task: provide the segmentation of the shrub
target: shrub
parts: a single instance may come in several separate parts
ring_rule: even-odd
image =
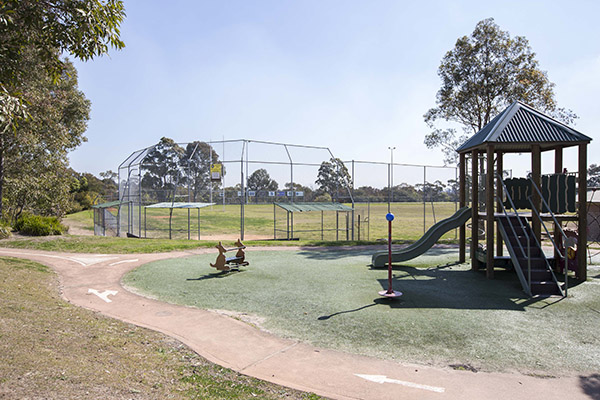
[[[332,198],[330,194],[326,193],[323,193],[319,195],[313,200],[316,202],[332,202]]]
[[[0,221],[0,239],[4,239],[10,237],[12,228],[7,224],[3,222]]]
[[[15,224],[14,229],[23,234],[35,236],[60,235],[68,230],[67,226],[62,225],[57,217],[46,217],[27,213],[20,216]]]

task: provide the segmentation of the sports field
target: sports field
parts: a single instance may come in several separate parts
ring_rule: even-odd
[[[200,224],[200,239],[212,239],[218,236],[228,235],[239,236],[241,227],[240,221],[241,211],[240,205],[215,205],[201,209],[199,218],[197,210],[174,209],[171,216],[169,209],[148,209],[136,212],[136,219],[141,219],[141,236],[156,238],[169,238],[169,228],[173,239],[188,239],[188,220],[190,239],[197,239]],[[450,216],[456,211],[456,204],[447,202],[432,203],[392,203],[391,211],[396,217],[393,226],[393,239],[398,240],[417,240],[433,223]],[[305,212],[294,213],[293,220],[294,238],[305,240],[342,240],[351,239],[351,216],[341,212],[337,215],[333,212]],[[244,206],[244,236],[251,239],[287,238],[287,215],[284,210],[269,204],[249,204]],[[374,241],[387,238],[387,222],[384,216],[388,213],[387,203],[355,203],[355,216],[354,239]],[[456,231],[450,231],[442,239],[456,239]],[[277,229],[276,235],[273,228]]]

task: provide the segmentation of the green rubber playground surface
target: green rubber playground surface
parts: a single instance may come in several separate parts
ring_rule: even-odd
[[[372,250],[343,251],[338,249],[247,252],[248,265],[239,272],[220,273],[208,265],[216,259],[216,254],[160,261],[144,265],[126,276],[123,282],[139,292],[168,302],[215,310],[226,310],[236,317],[280,336],[301,340],[318,346],[405,362],[492,371],[513,370],[546,375],[596,371],[600,369],[600,267],[590,267],[590,281],[570,288],[570,298],[529,299],[524,296],[514,272],[497,270],[495,280],[487,280],[483,272],[472,272],[468,264],[456,265],[457,249],[437,249],[393,269],[393,289],[403,292],[403,297],[394,301],[380,298],[376,292],[387,288],[387,269],[370,269]]]

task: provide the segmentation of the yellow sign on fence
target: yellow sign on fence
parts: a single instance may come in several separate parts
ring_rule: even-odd
[[[222,173],[222,164],[218,163],[216,164],[211,164],[210,170],[211,176],[211,180],[214,181],[221,181]]]

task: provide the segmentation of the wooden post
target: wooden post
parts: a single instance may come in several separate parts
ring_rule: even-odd
[[[494,211],[495,207],[494,196],[494,145],[488,144],[486,158],[487,156],[486,181],[486,275],[488,279],[493,279],[494,275]]]
[[[496,179],[497,179],[496,187],[497,195],[499,200],[496,205],[496,209],[498,213],[502,213],[502,208],[503,188],[502,184],[503,178],[503,152],[499,150],[496,154],[497,158],[497,164],[496,171],[497,175]],[[496,253],[499,257],[503,255],[503,243],[499,225],[497,223],[496,232]]]
[[[577,247],[578,269],[577,275],[579,279],[584,281],[587,280],[587,143],[579,144],[579,166],[578,177],[579,181],[578,190],[578,197],[579,201],[578,210],[578,240]]]
[[[541,150],[539,144],[533,144],[532,147],[532,179],[534,183],[538,188],[541,192]],[[541,220],[537,217],[536,213],[532,211],[532,228],[535,236],[539,243],[541,243]],[[538,192],[532,188],[532,199],[535,209],[541,214],[541,199]]]
[[[478,179],[478,151],[473,149],[471,154],[472,160],[472,180],[471,184],[472,190],[472,198],[471,202],[472,212],[471,246],[470,250],[472,270],[479,270],[479,264],[476,257],[476,253],[478,246],[479,226],[479,220]]]
[[[563,173],[563,146],[559,146],[555,148],[555,163],[554,161],[555,166],[554,170],[555,174],[559,174]],[[559,225],[553,222],[553,232],[554,242],[557,244],[563,240],[559,232]],[[559,252],[555,247],[554,252],[554,259],[559,261]]]
[[[461,153],[459,157],[459,208],[462,208],[466,206],[466,153]],[[466,223],[461,225],[459,229],[459,262],[463,264],[466,260]]]

